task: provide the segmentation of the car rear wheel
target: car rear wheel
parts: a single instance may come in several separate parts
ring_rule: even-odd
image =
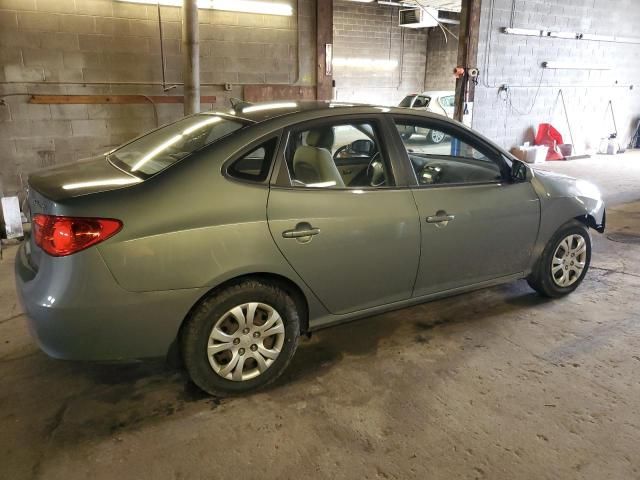
[[[555,298],[568,294],[575,290],[583,280],[589,268],[591,256],[591,241],[588,228],[580,222],[574,220],[566,224],[558,230],[547,245],[534,271],[527,280],[531,287],[544,296]]]
[[[181,348],[185,366],[191,378],[196,385],[211,395],[222,396],[245,393],[265,386],[277,379],[287,367],[297,348],[300,329],[299,315],[294,301],[281,289],[261,281],[251,280],[225,289],[205,299],[195,310],[185,324],[181,337]]]

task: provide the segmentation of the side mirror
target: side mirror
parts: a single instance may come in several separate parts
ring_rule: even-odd
[[[371,140],[365,139],[360,139],[354,141],[350,146],[351,151],[355,153],[369,155],[373,151],[375,146]]]
[[[528,168],[525,163],[518,160],[513,160],[511,171],[511,177],[514,182],[523,182],[527,180]]]

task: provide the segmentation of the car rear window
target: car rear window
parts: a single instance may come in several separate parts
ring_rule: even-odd
[[[404,108],[410,107],[413,100],[416,96],[417,95],[408,95],[400,102],[398,106],[401,107],[406,107]]]
[[[109,155],[109,159],[120,167],[137,175],[150,176],[155,174],[194,152],[207,146],[243,127],[244,123],[218,115],[206,113],[190,116],[151,132],[118,148]]]

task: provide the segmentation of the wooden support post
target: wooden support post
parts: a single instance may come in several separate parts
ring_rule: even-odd
[[[465,112],[465,102],[474,102],[475,84],[470,81],[469,70],[473,68],[477,68],[477,60],[481,4],[481,0],[462,0],[462,5],[459,34],[457,66],[464,68],[464,74],[456,80],[455,95],[455,104],[454,119],[462,122]]]
[[[318,100],[331,100],[333,96],[333,82],[331,60],[332,62],[333,40],[333,0],[316,0],[316,20],[317,24],[316,35],[317,79],[316,96]],[[327,58],[328,51],[332,57]]]

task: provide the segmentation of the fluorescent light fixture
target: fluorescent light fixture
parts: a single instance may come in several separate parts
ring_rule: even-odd
[[[580,34],[575,32],[563,32],[549,31],[548,33],[547,31],[547,36],[555,38],[570,39],[580,39]]]
[[[182,135],[188,135],[201,128],[208,125],[219,122],[221,120],[220,117],[212,117],[197,123],[186,129],[182,132]]]
[[[91,181],[66,184],[61,187],[65,190],[71,190],[103,186],[114,186],[127,185],[141,182],[141,180],[137,178],[132,177],[130,178],[126,178],[108,179]]]
[[[547,61],[542,63],[543,68],[552,69],[564,69],[587,70],[611,70],[611,66],[607,65],[597,64],[576,64],[561,62]]]
[[[398,64],[398,60],[386,59],[379,59],[363,57],[357,58],[337,57],[333,59],[333,66],[348,67],[359,69],[369,69],[392,70],[396,68]]]
[[[183,134],[179,134],[162,143],[148,153],[144,156],[133,166],[132,171],[137,171],[145,164],[161,152],[163,151],[183,138]]]
[[[208,9],[239,12],[242,13],[252,13],[283,16],[290,16],[294,13],[292,7],[289,3],[256,0],[197,0],[198,7],[202,9]],[[154,5],[158,4],[165,6],[182,7],[183,0],[116,0],[120,2]]]
[[[261,111],[274,109],[287,108],[295,108],[298,104],[294,102],[280,102],[278,103],[272,103],[256,105],[249,106],[242,109],[242,113],[248,113]]]
[[[529,29],[519,28],[505,27],[503,29],[503,33],[515,35],[530,36],[541,36],[543,32],[542,30]]]
[[[279,2],[247,0],[210,0],[213,9],[229,11],[274,15],[285,16],[290,16],[294,13],[291,5]]]

